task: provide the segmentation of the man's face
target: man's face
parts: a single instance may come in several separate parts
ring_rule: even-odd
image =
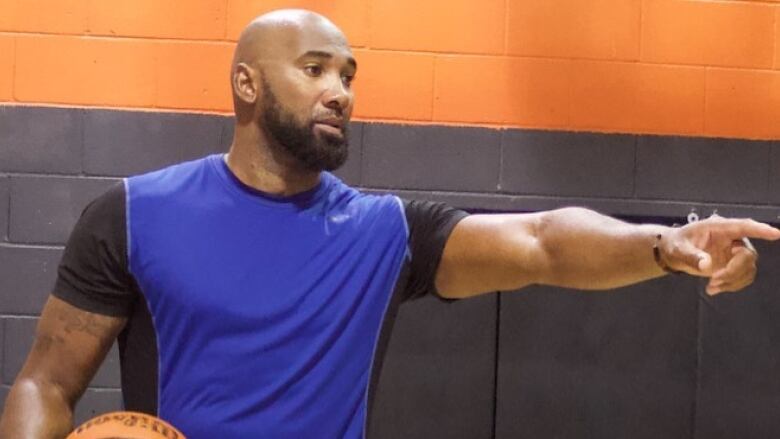
[[[263,81],[263,104],[264,110],[261,114],[263,125],[272,139],[272,146],[280,148],[299,162],[302,168],[310,171],[335,170],[344,164],[348,155],[348,129],[346,122],[337,128],[332,126],[320,127],[313,116],[296,115],[295,111],[283,105],[266,81]]]
[[[356,71],[356,65],[349,49],[346,45],[320,34],[303,35],[294,45],[305,49],[289,50],[294,53],[284,59],[263,65],[261,108],[259,112],[260,123],[272,140],[272,146],[280,149],[298,161],[302,168],[310,171],[333,170],[344,164],[348,155],[347,126],[352,112],[354,97],[351,87],[351,83]]]

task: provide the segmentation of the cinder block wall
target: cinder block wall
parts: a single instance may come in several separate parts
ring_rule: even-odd
[[[780,6],[777,1],[643,0],[451,0],[295,0],[224,0],[104,2],[80,0],[1,0],[0,5],[0,102],[59,104],[230,112],[231,106],[226,78],[233,45],[244,25],[257,14],[280,7],[306,7],[325,13],[345,30],[361,66],[355,86],[359,99],[355,116],[366,119],[544,128],[772,139],[780,135],[780,33],[777,28]]]
[[[776,223],[780,217],[780,56],[779,1],[627,0],[484,0],[424,1],[398,0],[189,0],[114,2],[78,0],[0,0],[0,398],[2,402],[29,348],[39,310],[47,296],[67,235],[85,204],[119,178],[226,149],[232,134],[227,65],[240,30],[253,16],[278,7],[307,7],[326,14],[346,31],[358,61],[356,123],[352,126],[350,160],[340,174],[347,181],[370,191],[391,190],[404,196],[446,201],[462,208],[493,211],[530,211],[576,204],[623,216],[677,221],[693,210],[702,214],[747,215]],[[430,431],[437,431],[434,419],[451,419],[450,437],[478,437],[474,431],[496,431],[497,393],[492,384],[512,377],[497,377],[499,357],[527,359],[504,334],[546,335],[544,323],[536,327],[523,296],[513,296],[501,306],[501,297],[492,296],[444,309],[433,303],[412,304],[400,319],[396,344],[408,350],[389,353],[387,375],[402,381],[404,366],[424,375],[424,365],[435,366],[438,353],[463,367],[448,375],[432,369],[423,382],[437,382],[450,403],[434,406],[423,394],[417,409],[442,409],[441,418],[430,416]],[[115,351],[80,404],[77,419],[120,406]],[[598,321],[648,302],[653,323],[663,324],[665,312],[658,295],[645,293],[602,303]],[[530,301],[569,320],[601,299],[576,299],[576,307],[547,290]],[[692,354],[703,345],[695,337],[709,326],[692,324],[683,335]],[[466,415],[446,418],[446,410],[473,406],[479,400],[479,423]],[[700,303],[682,298],[686,318],[696,319]],[[393,406],[379,403],[403,425],[413,411],[393,412]],[[398,401],[423,387],[411,381]],[[739,321],[763,321],[746,311]],[[752,335],[766,338],[766,328],[759,326]],[[579,330],[564,335],[576,345]],[[530,327],[515,327],[520,314]],[[761,309],[761,298],[746,302]],[[679,349],[670,343],[658,350]],[[624,330],[618,320],[612,332]],[[453,336],[451,326],[464,329]]]

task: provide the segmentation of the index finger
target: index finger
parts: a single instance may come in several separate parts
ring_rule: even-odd
[[[732,219],[718,218],[712,222],[711,226],[716,230],[727,235],[730,239],[737,240],[744,237],[774,241],[780,239],[780,230],[767,224],[755,221],[751,219]]]

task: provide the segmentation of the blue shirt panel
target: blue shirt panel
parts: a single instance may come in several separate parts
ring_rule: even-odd
[[[407,253],[408,232],[401,203],[396,197],[364,195],[348,187],[332,175],[324,172],[317,188],[286,199],[264,195],[243,185],[232,175],[219,154],[126,180],[129,267],[149,305],[157,335],[159,355],[159,415],[181,429],[190,439],[224,437],[361,437],[366,415],[366,393],[376,341],[385,311]]]

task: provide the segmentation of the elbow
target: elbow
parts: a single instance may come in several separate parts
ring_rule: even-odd
[[[544,212],[533,222],[531,233],[534,239],[536,256],[532,259],[536,262],[534,269],[536,275],[533,283],[537,284],[552,285],[559,285],[567,275],[566,242],[570,227],[571,220],[586,215],[591,211],[584,208],[576,207],[567,207]]]
[[[560,237],[561,233],[567,227],[566,223],[571,221],[571,219],[581,217],[591,211],[584,208],[578,207],[566,207],[543,212],[538,215],[533,223],[532,232],[533,236],[543,244],[551,245]]]
[[[57,407],[57,410],[64,410],[71,414],[80,395],[70,395],[63,386],[51,380],[46,379],[42,377],[33,377],[21,376],[15,381],[13,391],[21,398],[25,400],[40,401],[44,406]]]
[[[47,381],[29,377],[18,377],[7,398],[0,422],[0,433],[1,437],[16,438],[39,437],[43,431],[61,438],[66,436],[72,428],[74,403],[66,398],[61,388],[52,385]]]

